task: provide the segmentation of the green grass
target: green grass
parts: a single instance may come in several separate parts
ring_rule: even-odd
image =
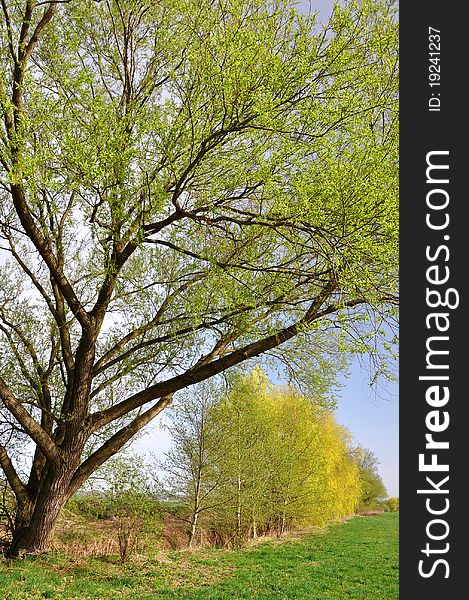
[[[247,549],[233,551],[207,550],[191,552],[183,551],[160,554],[159,558],[137,557],[128,565],[120,565],[117,560],[92,558],[72,559],[57,553],[10,563],[0,563],[0,600],[24,600],[44,598],[63,599],[99,599],[170,600],[174,599],[197,600],[334,600],[398,600],[398,513],[386,513],[375,517],[357,517],[346,523],[333,526],[323,533],[301,535],[282,542],[272,541]]]

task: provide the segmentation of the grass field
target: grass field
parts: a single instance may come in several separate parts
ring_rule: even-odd
[[[175,599],[198,600],[398,600],[398,513],[386,513],[379,516],[357,517],[319,533],[294,536],[282,541],[269,541],[247,549],[233,551],[211,550],[161,552],[154,557],[137,556],[129,564],[121,565],[116,558],[70,558],[62,554],[55,553],[12,563],[0,562],[0,600],[23,600],[44,598],[63,599],[97,599],[170,600]]]

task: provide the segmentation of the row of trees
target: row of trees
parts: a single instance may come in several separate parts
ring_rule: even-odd
[[[350,450],[350,437],[347,431],[336,423],[331,412],[290,388],[272,386],[262,371],[256,370],[249,376],[238,376],[227,391],[208,384],[198,387],[196,393],[184,396],[173,409],[170,428],[175,446],[163,464],[173,496],[187,502],[190,508],[189,544],[193,543],[207,535],[213,543],[226,545],[243,543],[247,538],[274,531],[281,534],[294,525],[317,524],[354,512],[360,500],[362,488],[359,467]]]
[[[354,449],[353,453],[355,461],[358,467],[361,483],[361,492],[358,510],[363,511],[379,508],[381,504],[387,496],[387,491],[378,471],[379,461],[375,454],[368,449],[360,447]],[[395,505],[391,502],[390,509]]]
[[[186,523],[180,533],[187,531],[189,547],[204,542],[219,546],[238,546],[259,535],[282,534],[293,527],[324,523],[356,511],[398,510],[398,499],[385,500],[386,491],[378,471],[379,460],[369,449],[351,445],[351,437],[347,430],[336,423],[331,411],[292,388],[273,386],[259,368],[247,375],[237,374],[230,382],[201,384],[190,393],[181,396],[172,408],[170,429],[173,439],[173,448],[164,461],[154,462],[128,451],[119,454],[98,471],[89,490],[84,489],[71,500],[70,509],[89,519],[113,519],[117,546],[122,561],[126,560],[144,538],[158,544],[162,531],[164,513],[177,506],[177,521]],[[11,490],[5,488],[0,517],[4,530],[0,537],[6,544],[14,530],[13,521],[15,505]]]

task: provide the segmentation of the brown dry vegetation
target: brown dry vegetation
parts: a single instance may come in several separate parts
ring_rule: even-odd
[[[51,549],[64,554],[71,558],[115,556],[119,554],[119,546],[118,542],[119,524],[118,518],[112,516],[99,518],[81,515],[66,509],[58,521],[53,534]],[[139,535],[135,552],[137,556],[145,554],[158,555],[158,560],[164,560],[165,551],[188,549],[188,537],[187,524],[184,519],[169,512],[162,512],[161,517],[162,527],[156,531],[145,531]],[[274,534],[260,536],[250,540],[244,545],[249,546],[255,546],[267,540],[275,541],[300,538],[306,531],[302,529],[288,532],[287,536],[278,536]],[[205,547],[214,546],[209,532],[202,532],[199,545]],[[311,527],[306,528],[308,533],[318,533],[325,530],[321,527]],[[338,520],[342,522],[349,520],[351,516]]]

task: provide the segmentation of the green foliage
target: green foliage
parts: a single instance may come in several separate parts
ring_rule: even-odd
[[[317,295],[332,282],[334,289],[320,327],[311,323],[302,326],[303,345],[318,347],[317,362],[348,342],[348,350],[372,350],[371,340],[337,336],[337,325],[347,330],[370,317],[374,309],[390,317],[397,290],[397,26],[393,2],[350,2],[336,9],[324,32],[318,31],[314,19],[298,13],[292,1],[233,0],[221,3],[184,0],[158,2],[122,0],[108,3],[88,1],[60,4],[36,50],[34,66],[27,66],[21,127],[14,140],[22,151],[11,157],[13,142],[5,140],[2,182],[22,182],[34,218],[63,265],[63,271],[84,306],[92,307],[106,277],[116,275],[115,289],[109,308],[113,315],[97,340],[97,357],[104,357],[126,333],[138,332],[124,344],[131,352],[106,369],[107,378],[97,372],[94,404],[103,405],[148,384],[149,373],[178,366],[182,355],[189,365],[197,351],[203,352],[217,332],[209,323],[223,322],[220,335],[242,344],[297,320]],[[57,326],[40,294],[17,308],[18,281],[25,292],[37,286],[12,256],[11,269],[2,269],[4,282],[14,281],[14,294],[5,291],[4,309],[17,323],[48,322],[48,329],[37,350],[45,362],[51,336],[58,338]],[[50,281],[14,229],[20,225],[4,190],[3,219],[11,226],[6,239],[51,298]],[[7,83],[13,72],[5,38],[0,60]],[[70,310],[71,347],[75,349],[81,331]],[[135,247],[122,269],[116,264],[117,256],[128,243]],[[54,383],[54,403],[61,404],[63,387],[58,367]],[[13,5],[10,15],[14,34],[20,27],[22,12]],[[149,331],[158,342],[137,347]],[[4,112],[12,104],[5,88],[1,93]],[[8,350],[10,369],[17,362]],[[371,305],[368,311],[354,310],[361,305]]]
[[[385,512],[398,512],[399,510],[399,498],[396,498],[392,497],[394,498],[389,498],[380,502],[379,501],[379,506],[383,508]]]
[[[331,519],[353,513],[358,499],[358,474],[354,465],[347,459],[346,432],[335,423],[331,414],[312,399],[304,398],[292,389],[271,386],[263,373],[257,369],[248,377],[239,379],[222,402],[217,412],[217,420],[225,430],[224,441],[225,452],[222,465],[232,474],[224,491],[228,497],[221,505],[223,515],[231,511],[232,526],[236,506],[237,521],[235,538],[274,530],[281,534],[292,526],[324,523]],[[230,494],[237,502],[229,501]]]
[[[377,501],[382,500],[387,494],[386,489],[379,474],[370,470],[366,470],[360,473],[362,488],[362,492],[358,509],[361,510],[367,510],[375,508],[378,504]]]
[[[94,493],[85,493],[79,492],[72,497],[67,503],[66,508],[73,513],[88,519],[93,518],[98,520],[111,518],[113,516],[110,510],[109,504],[107,500],[102,494]]]
[[[352,452],[352,457],[357,465],[359,473],[361,488],[360,500],[358,510],[363,511],[371,510],[379,507],[388,494],[378,471],[379,461],[372,451],[365,448],[357,447]]]
[[[0,17],[0,449],[0,464],[21,507],[21,526],[11,551],[43,550],[53,526],[52,506],[60,506],[170,402],[173,394],[249,360],[264,357],[282,361],[290,378],[318,391],[323,404],[330,403],[335,380],[351,354],[371,355],[374,375],[388,374],[393,355],[392,332],[396,330],[398,295],[398,29],[396,0],[346,0],[323,26],[298,10],[296,0],[111,0],[69,2],[2,2]],[[259,461],[257,478],[244,482],[234,496],[254,497],[267,482]],[[33,510],[41,510],[45,531],[27,532]],[[27,491],[13,465],[31,465]],[[323,462],[347,471],[347,464],[324,456]],[[252,406],[254,423],[261,410]]]

